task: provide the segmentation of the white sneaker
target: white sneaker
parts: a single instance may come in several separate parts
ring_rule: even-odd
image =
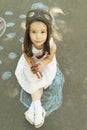
[[[42,112],[41,113],[38,109],[36,110],[35,110],[34,123],[35,128],[40,128],[44,123],[44,121],[46,114],[45,110],[42,108]]]
[[[24,113],[25,117],[25,118],[29,123],[33,125],[34,123],[34,109],[33,105],[31,105],[28,110]]]

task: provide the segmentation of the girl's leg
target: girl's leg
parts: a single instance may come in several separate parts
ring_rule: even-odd
[[[34,109],[37,108],[41,110],[40,114],[41,112],[42,114],[41,101],[40,100],[43,92],[43,88],[36,91],[36,92],[31,95],[32,99],[32,102],[28,110],[24,113],[25,115],[26,120],[31,124],[33,125],[34,123]]]
[[[37,128],[41,127],[44,123],[45,114],[46,114],[44,109],[42,108],[41,103],[41,97],[43,93],[43,88],[39,89],[35,92],[36,93],[31,94],[32,100],[32,102],[28,110],[28,111],[25,112],[25,117],[28,122],[29,120],[29,123],[34,124],[36,128]]]
[[[41,97],[43,93],[43,88],[39,89],[34,93],[31,95],[32,99],[32,102],[35,110],[39,111],[41,114],[42,112],[41,99]]]
[[[43,88],[42,88],[40,89],[39,89],[34,93],[31,95],[33,103],[34,102],[40,100],[43,93]]]
[[[34,124],[36,128],[38,128],[42,126],[44,122],[45,112],[46,111],[42,108],[41,103],[41,97],[43,93],[43,88],[39,89],[34,93],[31,95],[34,108],[34,114],[35,112],[34,120]]]

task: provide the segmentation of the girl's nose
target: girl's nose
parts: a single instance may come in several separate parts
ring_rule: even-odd
[[[38,37],[38,40],[41,36],[39,32],[36,36],[37,39]]]

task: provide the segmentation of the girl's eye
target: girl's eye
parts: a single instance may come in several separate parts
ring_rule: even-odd
[[[32,33],[35,33],[35,31],[32,31]]]
[[[43,33],[45,33],[45,31],[40,32]]]
[[[31,33],[37,33],[35,31],[31,31]]]

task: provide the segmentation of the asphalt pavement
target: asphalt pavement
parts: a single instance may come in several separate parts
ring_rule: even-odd
[[[87,130],[87,1],[85,0],[52,0],[45,0],[47,1],[41,0],[0,0],[0,17],[3,18],[6,22],[6,29],[4,33],[0,38],[0,130],[35,130],[35,128],[28,123],[24,118],[24,113],[26,109],[21,103],[19,99],[20,93],[20,89],[21,89],[18,83],[14,74],[17,62],[21,54],[21,45],[23,40],[24,32],[25,15],[30,8],[33,2],[42,2],[48,6],[55,19],[56,23],[55,25],[54,38],[55,42],[57,45],[57,59],[59,63],[59,65],[65,77],[65,82],[63,92],[63,102],[60,108],[54,112],[48,117],[46,118],[45,123],[40,129],[43,130]]]

